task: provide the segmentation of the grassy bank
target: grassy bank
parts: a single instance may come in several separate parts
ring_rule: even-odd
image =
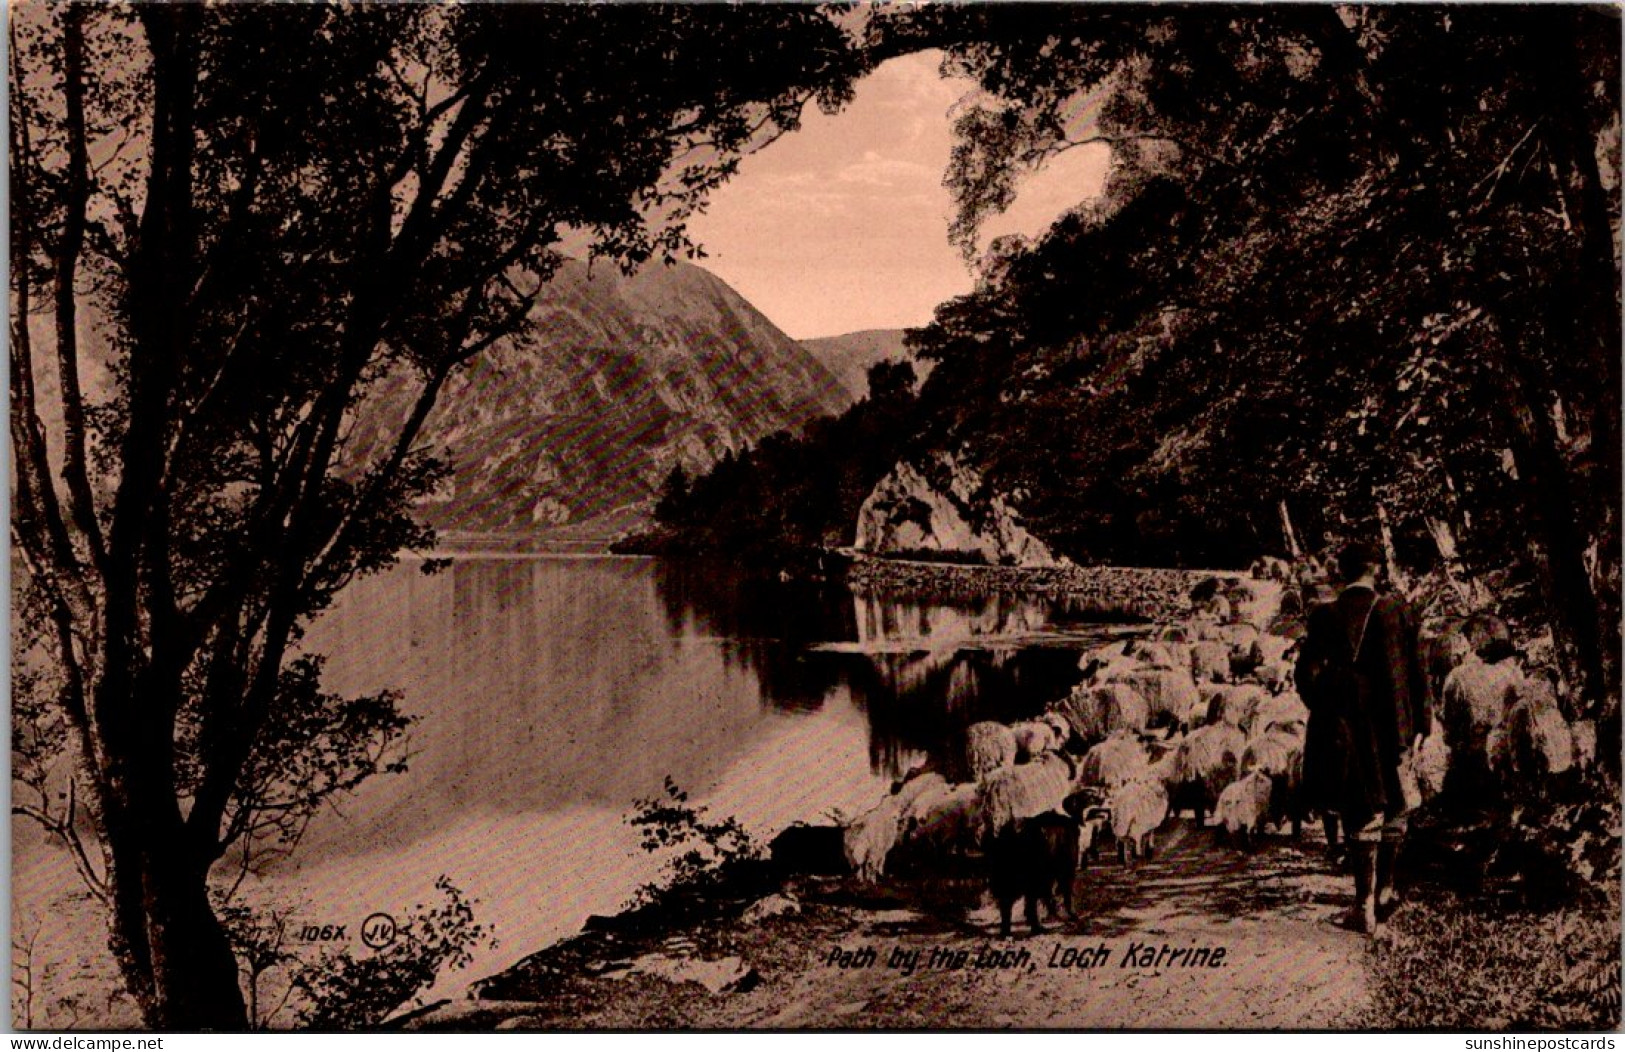
[[[1555,790],[1508,799],[1476,801],[1451,813],[1448,797],[1434,801],[1413,826],[1406,852],[1415,881],[1391,926],[1391,939],[1379,947],[1374,959],[1374,996],[1384,1019],[1401,1028],[1453,1030],[1612,1030],[1621,1024],[1620,810],[1617,787],[1595,774],[1587,780],[1559,783]]]
[[[1620,898],[1617,886],[1607,895],[1546,911],[1502,912],[1453,894],[1429,892],[1394,916],[1391,941],[1375,955],[1375,989],[1380,1018],[1395,1028],[1458,1031],[1483,1030],[1612,1030],[1620,1028]]]

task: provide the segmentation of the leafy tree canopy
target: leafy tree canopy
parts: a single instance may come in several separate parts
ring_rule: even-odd
[[[243,1026],[235,968],[205,892],[208,873],[231,850],[244,862],[293,845],[314,807],[376,771],[396,767],[403,724],[391,696],[345,700],[319,689],[320,661],[296,655],[304,626],[350,581],[432,541],[407,510],[442,474],[418,432],[449,374],[520,324],[568,242],[623,266],[691,251],[682,226],[747,151],[796,126],[806,101],[837,107],[863,64],[850,36],[820,9],[805,6],[392,4],[61,6],[14,7],[11,29],[13,542],[25,565],[23,603],[42,616],[18,659],[31,666],[20,769],[40,789],[29,813],[70,844],[88,882],[111,908],[113,951],[148,1025],[168,1029]],[[419,394],[381,449],[350,442],[352,423],[384,376],[408,377]]]

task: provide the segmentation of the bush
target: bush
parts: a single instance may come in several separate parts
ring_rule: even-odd
[[[690,804],[688,795],[667,775],[662,796],[638,800],[626,821],[640,831],[642,850],[654,854],[673,852],[664,865],[658,880],[642,885],[626,905],[627,910],[653,909],[678,914],[693,913],[750,885],[761,864],[761,851],[734,816],[717,822],[709,819],[704,809]]]
[[[1589,1030],[1617,1028],[1620,1024],[1621,968],[1619,937],[1620,897],[1616,886],[1598,900],[1543,913],[1488,914],[1453,896],[1415,903],[1393,917],[1391,942],[1378,948],[1375,969],[1375,1005],[1382,1023],[1401,1029],[1485,1030],[1524,1029]]]
[[[1621,812],[1618,787],[1605,777],[1571,774],[1536,784],[1514,785],[1496,799],[1435,800],[1413,821],[1407,855],[1427,894],[1394,917],[1392,943],[1377,951],[1375,995],[1383,1022],[1400,1028],[1463,1029],[1608,1029],[1620,1025]]]
[[[442,969],[459,969],[471,962],[473,949],[490,936],[488,930],[474,921],[473,903],[444,875],[434,885],[445,897],[444,904],[430,909],[420,905],[400,923],[396,940],[388,946],[359,957],[347,949],[301,967],[292,980],[304,1001],[298,1017],[301,1027],[320,1030],[362,1029],[375,1026],[434,984]]]

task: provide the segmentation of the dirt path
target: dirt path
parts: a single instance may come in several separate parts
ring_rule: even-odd
[[[809,900],[800,913],[725,932],[727,949],[755,969],[760,981],[744,992],[708,993],[693,983],[673,984],[641,976],[596,981],[618,988],[613,998],[590,998],[566,1019],[548,1012],[514,1024],[577,1027],[823,1028],[1338,1029],[1373,1024],[1367,989],[1365,940],[1332,923],[1348,907],[1351,882],[1322,861],[1319,839],[1270,838],[1255,853],[1240,852],[1185,818],[1169,824],[1156,857],[1122,868],[1114,857],[1091,864],[1080,878],[1078,917],[1049,923],[1043,934],[1029,935],[1018,915],[1016,938],[999,939],[997,909],[985,900],[980,880],[934,881],[930,893],[904,880],[895,885],[897,900],[856,907]],[[989,948],[1006,952],[1014,967],[976,968],[976,955]],[[1189,967],[1173,950],[1207,949],[1210,966]],[[1070,950],[1094,967],[1055,967]],[[915,970],[887,966],[910,953],[918,953]],[[670,940],[673,953],[691,952],[692,938]],[[838,950],[854,956],[833,961]]]

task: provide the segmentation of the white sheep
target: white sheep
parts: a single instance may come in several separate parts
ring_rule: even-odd
[[[1197,616],[1193,621],[1206,622],[1210,620],[1220,627],[1231,620],[1233,614],[1232,603],[1222,595],[1216,594],[1204,600],[1193,602],[1193,607]]]
[[[1120,863],[1126,864],[1130,855],[1137,859],[1146,856],[1154,847],[1154,835],[1167,817],[1169,798],[1165,785],[1148,774],[1118,785],[1109,792],[1110,824],[1118,845]]]
[[[1252,725],[1255,713],[1269,698],[1261,688],[1254,684],[1236,684],[1232,685],[1220,685],[1204,688],[1203,695],[1207,702],[1207,714],[1206,719],[1209,724],[1222,723],[1244,730]]]
[[[1169,748],[1159,754],[1150,754],[1150,763],[1147,775],[1165,786],[1169,790],[1171,798],[1180,781],[1180,769],[1178,749],[1183,739],[1173,739]]]
[[[1240,730],[1225,723],[1219,723],[1198,728],[1186,736],[1175,753],[1170,791],[1176,808],[1184,804],[1192,808],[1199,826],[1203,823],[1205,814],[1213,809],[1222,790],[1239,775],[1242,755],[1247,745]]]
[[[1084,742],[1094,742],[1120,731],[1137,731],[1144,728],[1149,719],[1149,709],[1140,693],[1127,683],[1116,682],[1095,687],[1083,686],[1075,689],[1060,705],[1060,714]]]
[[[1044,753],[1058,750],[1066,738],[1058,736],[1055,728],[1047,721],[1040,719],[1011,723],[1010,728],[1016,747],[1015,762],[1019,764],[1029,762]]]
[[[846,860],[860,880],[872,882],[884,873],[887,860],[898,839],[901,823],[901,807],[898,794],[887,794],[878,805],[846,826],[843,845]]]
[[[1259,772],[1269,778],[1273,788],[1273,805],[1270,813],[1278,820],[1283,817],[1291,817],[1294,835],[1300,834],[1303,815],[1299,802],[1301,795],[1304,740],[1303,735],[1277,728],[1257,736],[1249,741],[1241,757],[1240,771],[1243,776]]]
[[[1256,674],[1257,670],[1270,665],[1289,665],[1287,655],[1296,645],[1293,640],[1272,633],[1261,633],[1249,644],[1232,647],[1232,669],[1250,670]]]
[[[989,845],[1010,823],[1050,811],[1058,811],[1073,789],[1074,769],[1071,759],[1059,753],[1048,753],[1030,763],[994,770],[981,782],[978,806],[981,823],[981,842]]]
[[[1257,630],[1261,630],[1268,625],[1279,605],[1281,590],[1278,586],[1237,580],[1225,589],[1232,606],[1231,621],[1242,624],[1247,624]]]
[[[1058,712],[1053,707],[1040,715],[1036,719],[1049,725],[1054,732],[1058,748],[1064,747],[1073,733],[1071,726],[1062,713]]]
[[[1248,740],[1241,756],[1241,774],[1260,770],[1272,776],[1288,776],[1294,786],[1301,779],[1302,759],[1304,741],[1303,737],[1278,729],[1269,731]]]
[[[1085,675],[1085,683],[1096,684],[1107,681],[1114,675],[1139,667],[1139,662],[1128,656],[1127,649],[1131,644],[1114,642],[1086,650],[1080,656],[1078,666]]]
[[[980,828],[980,786],[974,782],[955,785],[935,785],[914,799],[901,816],[901,834],[905,843],[938,853],[959,851],[973,845]]]
[[[1136,689],[1146,701],[1150,722],[1154,723],[1164,717],[1177,724],[1186,724],[1201,705],[1201,697],[1190,674],[1183,669],[1159,668],[1143,668],[1114,677],[1116,681],[1128,683]]]
[[[1123,783],[1148,776],[1150,759],[1144,746],[1134,734],[1126,732],[1118,732],[1095,745],[1083,757],[1078,778],[1078,785],[1110,788]]]
[[[1436,796],[1442,789],[1449,769],[1451,751],[1445,741],[1443,734],[1436,728],[1433,733],[1424,738],[1418,751],[1415,762],[1419,790],[1424,801]]]
[[[1261,634],[1255,626],[1244,622],[1220,625],[1216,633],[1217,638],[1230,645],[1232,657],[1251,658],[1253,647],[1259,642]]]
[[[1526,696],[1518,701],[1499,725],[1490,731],[1487,742],[1490,766],[1495,772],[1526,780],[1543,778],[1564,773],[1574,766],[1574,745],[1569,726],[1555,706],[1538,703]]]
[[[1119,681],[1147,667],[1136,659],[1123,655],[1111,663],[1098,668],[1093,675],[1086,678],[1085,682],[1091,685],[1098,685]]]
[[[1141,640],[1133,643],[1128,647],[1127,655],[1147,667],[1163,669],[1182,669],[1189,668],[1191,663],[1189,644],[1177,642]]]
[[[1515,661],[1484,662],[1471,654],[1450,670],[1442,685],[1440,710],[1445,730],[1456,749],[1478,761],[1487,761],[1486,741],[1491,729],[1503,721],[1512,706],[1527,688],[1527,679]]]
[[[1089,647],[1081,651],[1078,660],[1079,671],[1087,671],[1091,665],[1099,666],[1111,664],[1123,658],[1128,644],[1118,641],[1113,641]]]
[[[1274,634],[1267,633],[1261,635],[1256,645],[1258,649],[1260,664],[1272,664],[1286,661],[1288,654],[1297,646],[1296,641],[1286,637]]]
[[[1163,625],[1153,634],[1152,638],[1159,642],[1189,643],[1191,638],[1191,632],[1186,626],[1177,624]]]
[[[973,777],[979,780],[992,771],[1015,764],[1017,754],[1017,746],[1014,735],[1008,727],[997,722],[985,721],[972,724],[966,729],[966,751],[967,765]]]
[[[1270,812],[1274,788],[1271,778],[1261,770],[1255,770],[1236,780],[1221,792],[1215,810],[1216,819],[1228,833],[1248,841],[1261,830]]]
[[[1286,689],[1293,681],[1293,667],[1284,661],[1262,663],[1251,671],[1252,678],[1271,693],[1279,693]]]
[[[1205,640],[1193,644],[1190,649],[1192,677],[1199,683],[1217,683],[1227,681],[1230,675],[1229,646],[1223,642],[1216,640]]]
[[[933,793],[940,789],[945,789],[948,783],[940,773],[930,770],[920,772],[912,772],[893,790],[898,799],[899,811],[906,816],[917,798],[925,794]]]
[[[1309,710],[1295,692],[1285,692],[1278,695],[1264,697],[1253,710],[1242,728],[1251,738],[1275,728],[1301,737],[1305,732],[1309,718]]]

